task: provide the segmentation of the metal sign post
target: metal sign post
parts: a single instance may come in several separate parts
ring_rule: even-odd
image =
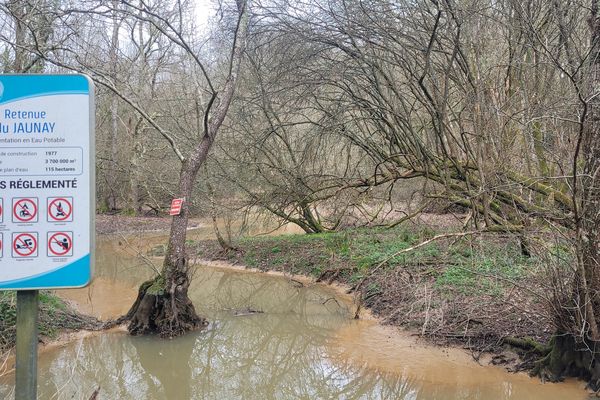
[[[17,327],[16,350],[16,373],[15,396],[16,400],[35,400],[37,397],[37,356],[38,340],[37,336],[38,306],[38,290],[25,290],[17,292]]]
[[[37,382],[37,345],[38,289],[83,288],[91,281],[93,262],[95,198],[94,121],[93,84],[84,75],[0,75],[0,290],[17,290],[16,399],[32,400],[36,398]]]

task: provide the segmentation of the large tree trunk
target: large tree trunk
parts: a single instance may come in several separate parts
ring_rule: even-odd
[[[581,149],[583,165],[580,183],[582,194],[576,223],[577,235],[578,265],[580,264],[579,282],[582,289],[586,290],[586,296],[582,298],[586,305],[586,319],[582,323],[582,327],[592,340],[599,341],[600,339],[597,315],[600,310],[600,259],[599,255],[600,245],[600,96],[600,17],[598,13],[599,0],[593,0],[592,15],[590,19],[591,37],[590,67],[588,77],[586,98],[589,99],[587,106],[587,117],[584,123],[581,141]]]
[[[180,172],[179,189],[179,196],[185,199],[180,215],[173,216],[168,245],[161,274],[140,286],[137,299],[128,314],[130,321],[128,329],[131,334],[157,333],[164,337],[173,337],[203,327],[207,324],[206,320],[198,316],[192,303],[188,296],[190,281],[189,265],[187,261],[185,245],[187,228],[189,216],[189,204],[199,167],[184,161]]]
[[[590,24],[591,33],[589,63],[587,73],[583,80],[583,97],[585,101],[582,113],[582,121],[574,164],[574,178],[575,228],[576,271],[571,295],[557,300],[558,310],[556,317],[557,332],[552,343],[552,349],[548,356],[539,362],[536,372],[549,380],[560,380],[565,376],[574,376],[584,378],[594,390],[600,389],[600,340],[598,318],[600,310],[600,124],[600,19],[598,12],[600,0],[592,0]]]
[[[117,197],[116,190],[118,186],[117,173],[118,143],[118,136],[119,100],[117,95],[113,93],[111,96],[110,109],[111,118],[110,139],[110,150],[109,161],[107,171],[107,179],[108,187],[103,201],[109,211],[117,209]],[[117,0],[113,0],[113,27],[111,39],[111,45],[109,50],[110,70],[110,74],[115,86],[117,86],[118,62],[119,32],[120,23],[117,16],[119,4]]]
[[[138,296],[134,304],[126,316],[130,322],[128,329],[131,334],[157,333],[164,337],[173,337],[202,327],[207,324],[206,320],[198,316],[188,294],[191,277],[189,271],[190,267],[187,261],[185,244],[191,198],[195,181],[200,168],[206,159],[218,132],[225,118],[233,97],[243,53],[245,48],[248,24],[248,8],[245,0],[237,0],[239,18],[235,34],[228,77],[220,93],[213,91],[211,99],[208,103],[202,127],[204,134],[187,158],[183,157],[181,152],[172,141],[172,146],[182,163],[179,180],[179,197],[185,198],[181,213],[173,217],[167,249],[161,274],[140,286]]]

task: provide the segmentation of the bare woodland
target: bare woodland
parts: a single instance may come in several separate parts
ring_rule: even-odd
[[[549,354],[538,364],[536,373],[553,380],[569,375],[585,377],[595,389],[600,385],[600,366],[596,347],[600,342],[600,5],[598,0],[457,1],[453,0],[388,1],[302,0],[293,2],[250,0],[217,3],[206,26],[196,25],[195,2],[177,1],[8,0],[2,4],[2,52],[0,60],[4,72],[44,73],[85,72],[97,85],[98,202],[101,212],[120,212],[132,215],[164,212],[172,197],[186,197],[184,212],[173,220],[170,240],[161,275],[141,286],[139,296],[129,315],[131,333],[157,332],[169,337],[203,326],[186,294],[190,279],[185,254],[185,231],[190,213],[225,219],[253,211],[297,225],[307,233],[324,233],[356,226],[399,225],[427,210],[461,209],[464,231],[514,233],[526,255],[542,241],[561,240],[572,255],[549,266],[548,283],[554,290],[547,308],[554,314],[556,331]]]

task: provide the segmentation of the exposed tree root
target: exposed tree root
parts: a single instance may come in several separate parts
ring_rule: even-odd
[[[528,337],[522,338],[506,337],[502,339],[503,343],[507,344],[513,347],[530,352],[533,352],[537,354],[542,356],[546,356],[552,349],[550,345],[545,345],[536,341],[532,338]]]
[[[181,274],[177,279],[173,279],[169,286],[162,275],[143,283],[139,289],[137,299],[123,320],[129,320],[128,329],[131,335],[154,334],[169,338],[179,336],[187,332],[203,328],[208,324],[205,319],[197,315],[194,307],[187,294],[187,289],[189,282],[186,274]]]
[[[530,375],[539,377],[544,381],[559,382],[568,377],[575,377],[586,381],[590,389],[596,391],[600,390],[600,364],[596,356],[599,343],[576,341],[572,335],[562,335],[556,334],[547,346],[539,343],[529,338],[520,339],[516,338],[505,338],[504,342],[514,347],[534,353],[542,357],[534,361]]]

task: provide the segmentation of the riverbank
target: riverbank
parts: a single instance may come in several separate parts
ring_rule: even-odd
[[[39,296],[39,321],[38,330],[42,339],[53,340],[57,338],[62,331],[75,331],[85,329],[93,329],[99,327],[99,321],[93,317],[81,314],[70,305],[59,297],[49,291],[40,291]],[[12,291],[0,292],[0,352],[4,352],[14,347],[16,335],[16,292]]]
[[[514,371],[529,369],[536,356],[531,352],[521,351],[519,360],[513,348],[506,345],[507,338],[519,338],[545,343],[550,339],[553,329],[551,320],[547,314],[544,281],[543,277],[547,271],[543,262],[534,255],[523,256],[520,241],[512,235],[485,234],[453,236],[419,245],[443,233],[433,231],[429,228],[363,228],[334,233],[310,235],[289,235],[246,238],[236,244],[236,251],[223,251],[217,241],[203,240],[192,244],[193,252],[200,257],[215,261],[223,261],[260,270],[311,276],[315,281],[345,284],[356,297],[360,308],[369,308],[383,324],[401,327],[439,345],[461,346],[471,351],[476,361],[483,353],[492,353],[492,364],[504,364]]]
[[[368,308],[383,324],[400,327],[437,345],[465,347],[477,361],[483,353],[492,353],[491,363],[504,365],[515,371],[530,368],[535,354],[522,351],[523,360],[504,345],[505,338],[526,338],[545,344],[552,334],[552,321],[547,317],[543,283],[546,270],[541,259],[523,256],[519,239],[511,235],[489,234],[467,235],[436,240],[415,249],[410,249],[456,227],[434,226],[429,222],[426,227],[414,225],[390,229],[380,228],[362,228],[327,234],[264,236],[248,237],[235,244],[238,250],[224,252],[216,240],[209,240],[211,229],[200,220],[195,220],[193,226],[207,228],[190,232],[188,244],[195,260],[204,259],[265,271],[276,271],[283,274],[307,276],[316,281],[344,285],[360,305],[359,314]],[[149,239],[144,233],[163,232],[169,227],[169,218],[142,218],[115,216],[97,216],[97,232],[105,236],[133,232],[141,234],[138,241],[154,248],[146,254],[160,257],[164,238]],[[89,289],[69,292],[67,298],[79,304],[78,311],[102,318],[113,318],[132,303],[127,301],[124,309],[120,303],[110,309],[85,307],[86,300],[93,292]],[[120,292],[135,295],[135,285],[131,279]],[[135,245],[122,240],[115,244],[116,253]],[[104,280],[96,277],[94,296],[106,292],[95,287]],[[75,325],[74,329],[90,328]]]
[[[309,277],[319,282],[340,284],[350,288],[350,292],[360,300],[361,310],[368,309],[384,324],[401,327],[439,345],[462,346],[470,350],[477,359],[482,352],[496,353],[493,363],[509,364],[515,369],[526,369],[531,363],[519,364],[513,352],[505,352],[504,337],[529,338],[542,343],[549,341],[553,330],[551,318],[547,317],[542,276],[547,272],[541,259],[522,256],[519,239],[513,235],[489,234],[468,235],[437,240],[411,251],[407,250],[439,234],[460,230],[445,216],[429,216],[420,224],[392,228],[362,228],[327,234],[263,236],[248,237],[235,244],[237,251],[224,252],[216,240],[207,240],[212,234],[209,225],[195,219],[194,226],[206,226],[208,232],[191,230],[188,239],[192,258],[196,260],[222,261],[240,267]],[[168,226],[169,218],[143,218],[112,216],[97,216],[97,232],[112,233],[119,226],[121,231],[148,232],[164,231]],[[151,245],[152,240],[142,239],[154,248],[146,255],[160,257],[164,254],[164,244]]]
[[[202,262],[196,271],[189,293],[199,313],[212,321],[207,329],[165,341],[155,336],[134,337],[120,332],[104,331],[81,338],[75,335],[72,341],[41,352],[39,360],[40,400],[63,398],[87,399],[100,386],[99,398],[124,399],[188,399],[199,393],[209,394],[211,398],[249,398],[282,399],[308,396],[312,398],[417,398],[448,400],[459,398],[471,399],[540,400],[584,399],[586,395],[579,383],[545,384],[524,374],[510,374],[497,367],[476,365],[469,353],[456,349],[430,346],[405,331],[383,326],[371,319],[352,320],[352,295],[338,295],[340,288],[304,278],[274,272],[256,273],[250,270],[239,270],[222,261],[217,269]],[[134,274],[139,278],[144,267],[134,251],[124,252],[113,236],[98,239],[96,279],[104,278],[116,284],[113,288],[103,284],[102,290],[111,291],[113,300],[119,302],[124,286]],[[0,379],[0,398],[10,398],[13,375]],[[98,296],[99,292],[92,287],[88,293],[93,302],[105,303],[108,296]],[[160,238],[165,239],[165,233],[142,235],[155,246]],[[194,232],[190,236],[197,238],[203,232]],[[111,263],[109,256],[114,256],[118,263]],[[94,303],[90,309],[101,311]],[[140,250],[152,247],[141,244]],[[134,243],[131,237],[126,237],[128,243]]]
[[[39,298],[38,330],[40,343],[44,346],[52,346],[72,340],[71,336],[83,331],[100,330],[101,324],[96,318],[78,312],[73,306],[56,295],[48,291],[40,291]],[[0,292],[0,355],[0,376],[12,370],[14,366],[11,350],[15,347],[16,331],[16,292],[12,291]]]
[[[515,301],[520,296],[531,296],[534,286],[543,270],[536,272],[540,260],[521,256],[518,239],[496,235],[455,237],[432,241],[415,249],[409,250],[441,233],[430,229],[355,229],[327,235],[290,235],[248,238],[234,244],[239,248],[236,252],[223,253],[216,241],[205,240],[213,234],[208,223],[190,232],[187,238],[192,260],[204,266],[204,258],[211,258],[210,266],[219,268],[202,268],[196,271],[192,293],[201,313],[216,322],[213,328],[197,337],[214,336],[235,308],[246,307],[262,311],[247,318],[273,318],[280,313],[256,301],[256,289],[269,296],[280,285],[286,286],[281,293],[298,294],[314,290],[325,293],[314,304],[328,307],[313,314],[320,317],[327,308],[347,307],[354,313],[353,298],[361,292],[360,321],[348,321],[345,311],[344,328],[328,338],[327,354],[338,366],[351,365],[353,371],[366,367],[384,375],[408,377],[406,360],[424,360],[423,355],[415,350],[415,346],[432,357],[425,365],[411,369],[410,381],[429,382],[433,373],[439,381],[444,371],[460,371],[460,377],[448,375],[448,382],[461,382],[460,386],[477,386],[488,379],[491,387],[504,380],[513,382],[512,374],[507,374],[500,368],[488,368],[481,380],[474,358],[480,365],[495,364],[510,365],[515,370],[524,368],[513,353],[503,348],[499,326],[518,336],[519,331],[511,325],[497,325],[491,313],[486,320],[475,312],[487,309],[499,316],[508,308],[492,310],[494,305]],[[123,314],[132,302],[120,300],[128,294],[134,297],[138,283],[151,273],[148,262],[159,265],[167,234],[142,221],[136,226],[149,226],[132,234],[99,235],[96,278],[90,288],[64,291],[80,312],[90,313],[101,319]],[[533,392],[559,390],[518,374],[524,386]],[[465,331],[451,330],[450,321],[458,321],[463,309],[469,319]],[[432,360],[438,356],[444,359],[455,353],[461,354],[461,363],[445,364]],[[529,321],[516,327],[535,333],[540,329]],[[465,347],[472,352],[428,346],[427,341],[450,347]],[[225,268],[269,272],[264,274],[225,272]],[[337,301],[327,301],[330,293],[349,291],[345,296],[332,295]],[[573,390],[577,385],[568,385],[560,385],[560,390]],[[370,309],[378,316],[377,320],[368,320]],[[549,331],[535,337],[539,340],[549,337]],[[100,335],[101,340],[112,341],[112,336]],[[520,308],[530,307],[524,297]],[[289,303],[294,307],[304,302],[295,300]],[[445,329],[463,336],[443,334]],[[269,277],[269,275],[285,275],[288,279]],[[429,365],[446,367],[432,371]],[[232,284],[242,285],[237,289],[230,289]],[[319,279],[323,285],[310,284]],[[391,326],[382,328],[380,321]],[[405,286],[396,285],[399,278]],[[576,398],[558,395],[554,398]],[[542,309],[539,299],[534,304]],[[329,282],[337,287],[328,289]],[[533,398],[527,395],[516,398]],[[400,333],[397,326],[405,328]]]

